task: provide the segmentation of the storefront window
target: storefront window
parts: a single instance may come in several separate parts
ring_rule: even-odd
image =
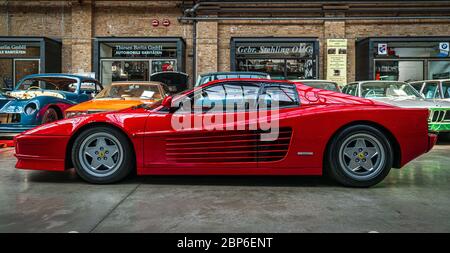
[[[272,79],[285,79],[285,60],[275,59],[238,59],[237,62],[238,67],[237,70],[240,71],[244,71],[261,72],[268,73]]]
[[[387,60],[375,60],[375,80],[405,81],[412,81],[423,80],[424,74],[423,76],[424,70],[424,65],[423,61],[409,61]]]
[[[14,62],[14,72],[16,83],[24,77],[31,74],[35,74],[39,73],[39,65],[40,61],[39,60],[29,59],[31,60],[25,59],[15,59]]]
[[[0,59],[0,78],[1,76],[0,83],[1,81],[0,88],[3,90],[8,90],[13,88],[13,60],[11,59]]]
[[[152,63],[152,73],[162,72],[171,71],[175,71],[176,67],[176,60],[153,60]]]
[[[428,79],[450,79],[450,60],[442,61],[436,60],[434,61],[429,61],[428,64]]]
[[[296,39],[260,39],[256,38],[252,39],[243,39],[246,40],[260,41],[262,42],[239,41],[243,38],[234,38],[232,41],[232,62],[232,70],[241,71],[253,71],[269,73],[272,79],[317,79],[317,61],[316,42],[312,41],[296,41]]]
[[[358,39],[356,43],[356,67],[355,80],[378,80],[415,81],[450,78],[450,37],[422,36],[409,36],[407,37],[373,37]]]
[[[39,42],[0,42],[0,90],[9,90],[13,89],[15,84],[26,75],[39,73],[40,53],[40,47]]]
[[[177,43],[175,42],[148,43],[128,42],[124,43],[120,42],[105,42],[100,44],[99,48],[100,64],[100,78],[103,85],[108,85],[116,81],[149,81],[150,75],[157,72],[172,71],[178,71],[177,64]]]
[[[413,37],[411,40],[400,41],[380,42],[374,43],[373,51],[374,61],[374,78],[378,80],[413,81],[428,79],[433,79],[448,78],[450,73],[450,65],[448,41],[415,41]]]

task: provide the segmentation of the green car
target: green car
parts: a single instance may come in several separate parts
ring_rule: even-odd
[[[430,110],[429,125],[429,132],[450,132],[450,102],[441,100],[431,99],[426,99],[409,84],[404,82],[396,81],[360,81],[346,85],[342,90],[343,93],[379,101],[396,106],[407,108],[426,108]]]

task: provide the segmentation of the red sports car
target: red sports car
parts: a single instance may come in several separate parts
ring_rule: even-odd
[[[258,79],[226,79],[211,82],[149,106],[145,104],[120,111],[84,115],[43,125],[23,133],[15,138],[17,163],[16,168],[24,169],[61,171],[74,167],[80,177],[91,183],[111,183],[119,181],[135,170],[138,175],[321,175],[325,173],[346,186],[367,187],[378,183],[387,175],[392,167],[399,168],[432,148],[437,136],[428,133],[428,111],[424,109],[405,109],[370,100],[325,90],[317,89],[294,82]],[[268,127],[261,122],[277,123]]]

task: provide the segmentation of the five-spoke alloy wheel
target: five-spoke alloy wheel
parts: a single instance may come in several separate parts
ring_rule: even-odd
[[[128,175],[134,167],[134,162],[131,145],[126,136],[116,129],[109,127],[95,127],[83,131],[75,140],[72,152],[72,159],[75,168],[80,177],[91,183],[110,183],[118,181],[122,179]]]
[[[374,127],[366,125],[356,125],[344,129],[333,138],[327,152],[326,163],[326,170],[329,175],[337,181],[347,186],[362,187],[368,187],[379,183],[389,172],[393,163],[393,153],[391,144],[383,132]]]

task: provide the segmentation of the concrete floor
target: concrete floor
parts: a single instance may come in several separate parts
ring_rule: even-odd
[[[0,232],[206,232],[423,232],[450,232],[450,145],[445,143],[435,147],[431,152],[410,163],[403,170],[393,170],[383,183],[369,189],[355,189],[341,187],[326,179],[319,177],[198,177],[165,176],[137,177],[116,185],[91,185],[82,181],[71,171],[64,172],[24,171],[14,169],[13,149],[0,149]]]

